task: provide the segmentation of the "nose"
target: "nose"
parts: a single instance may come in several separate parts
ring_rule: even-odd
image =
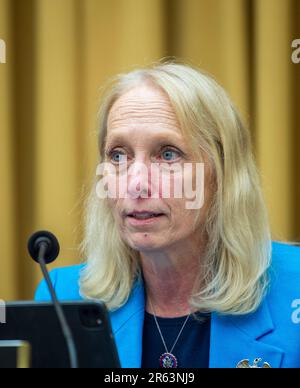
[[[140,198],[150,198],[152,193],[151,170],[151,164],[139,161],[135,161],[130,167],[128,171],[128,193],[129,197],[133,199]]]

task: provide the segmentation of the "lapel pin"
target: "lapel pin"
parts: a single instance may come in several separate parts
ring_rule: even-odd
[[[260,366],[263,360],[262,358],[256,358],[253,363],[253,365],[250,365],[250,361],[247,359],[243,360],[239,362],[236,368],[242,369],[245,368],[261,368],[259,369],[266,368],[271,368],[270,364],[266,362],[263,362],[262,366]]]

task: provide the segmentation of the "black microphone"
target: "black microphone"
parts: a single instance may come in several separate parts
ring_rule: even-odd
[[[72,333],[66,319],[62,308],[59,302],[48,272],[46,264],[49,264],[55,261],[59,254],[60,248],[57,238],[51,233],[46,231],[39,231],[32,235],[28,242],[28,251],[33,260],[40,264],[41,269],[52,299],[57,316],[60,323],[67,346],[70,360],[70,365],[72,369],[78,369],[78,362],[76,349]]]

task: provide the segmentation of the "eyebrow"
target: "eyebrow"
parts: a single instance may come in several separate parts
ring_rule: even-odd
[[[170,131],[170,133],[168,134],[164,133],[159,133],[153,136],[151,139],[154,142],[169,142],[177,144],[181,146],[184,146],[184,139],[178,134],[176,132]],[[105,139],[104,138],[104,143],[106,146],[120,142],[125,142],[126,144],[129,140],[128,139],[128,134],[122,134],[118,133],[118,134],[107,135]]]

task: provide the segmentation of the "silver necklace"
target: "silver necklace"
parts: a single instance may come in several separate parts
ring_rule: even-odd
[[[151,301],[149,297],[149,301],[152,309],[154,313],[154,319],[159,333],[165,349],[165,353],[161,355],[160,360],[159,358],[160,367],[163,368],[178,368],[178,361],[176,357],[173,353],[174,350],[188,321],[191,315],[191,314],[188,315],[176,339],[170,351],[169,352],[163,335],[157,319],[155,310]]]

